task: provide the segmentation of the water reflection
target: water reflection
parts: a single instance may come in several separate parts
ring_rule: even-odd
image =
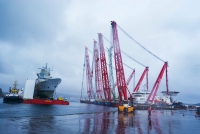
[[[44,116],[42,113],[41,116],[17,118],[13,118],[5,119],[7,118],[0,119],[1,122],[6,122],[6,126],[4,123],[3,127],[9,126],[9,130],[3,131],[5,133],[14,133],[16,129],[16,132],[21,133],[50,133],[48,132],[55,133],[82,133],[86,134],[91,133],[101,133],[106,134],[115,133],[119,134],[123,133],[136,133],[140,134],[147,133],[151,134],[158,133],[156,134],[167,133],[171,133],[175,134],[184,133],[195,133],[199,132],[199,123],[192,114],[189,116],[187,112],[185,117],[182,116],[182,111],[175,111],[175,115],[171,116],[171,111],[153,111],[151,117],[148,117],[148,111],[139,111],[139,110],[134,113],[123,114],[125,113],[111,112],[98,113],[84,114],[79,114],[59,116]],[[39,115],[38,111],[35,113],[34,108],[30,110],[34,113],[30,113]],[[54,110],[54,107],[47,107],[46,109],[50,110]],[[0,128],[0,133],[2,133],[1,130]],[[45,112],[51,112],[47,111]]]
[[[110,122],[111,124],[110,119],[110,112],[106,113],[104,113],[103,116],[102,120],[103,124],[101,126],[101,131],[99,132],[103,133],[107,133],[109,129],[110,124],[111,126]]]
[[[90,131],[90,118],[86,118],[84,124],[85,124],[84,131],[85,132],[89,133]]]
[[[158,122],[156,122],[156,118],[151,119],[151,117],[148,118],[147,114],[141,113],[145,115],[140,116],[136,115],[133,113],[126,113],[110,112],[107,112],[103,113],[98,113],[90,115],[88,116],[90,117],[84,117],[84,121],[83,122],[84,126],[83,131],[79,131],[85,133],[115,133],[119,134],[124,133],[137,133],[142,134],[148,132],[146,131],[151,132],[153,124],[156,124],[153,126],[157,126],[153,128],[158,130],[156,130],[157,133],[161,133],[161,129],[160,131],[158,127],[159,127]],[[145,127],[146,125],[143,123],[146,122],[148,123],[147,126],[147,130]],[[144,119],[144,118],[146,115],[146,121]]]
[[[148,130],[151,130],[152,129],[152,125],[151,116],[148,116]]]
[[[45,132],[51,132],[52,130],[55,131],[55,128],[54,128],[56,121],[55,123],[54,117],[50,116],[45,116],[47,117],[39,117],[23,118],[21,119],[18,124],[18,130],[20,130],[20,133],[27,133],[32,134],[42,132],[40,133]]]
[[[171,133],[175,134],[184,133],[199,133],[200,129],[199,114],[197,117],[194,115],[194,111],[180,110],[175,111],[165,110],[153,110],[152,113],[151,118],[148,118],[148,112],[144,110],[136,110],[135,113],[127,113],[129,114],[118,113],[117,109],[92,105],[85,104],[73,103],[69,106],[43,105],[27,105],[23,104],[15,105],[10,105],[2,103],[0,106],[0,122],[3,122],[0,128],[0,134],[9,133],[73,133],[81,133],[85,134],[92,133],[103,133],[107,134],[114,133],[135,133],[144,134],[148,133],[152,134],[157,133]],[[184,111],[185,116],[181,116]]]

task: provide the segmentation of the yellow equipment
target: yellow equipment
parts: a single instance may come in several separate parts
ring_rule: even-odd
[[[134,112],[134,106],[129,106],[126,104],[122,105],[124,106],[119,106],[118,109],[119,112],[126,112],[124,113]]]
[[[62,97],[58,97],[57,100],[63,100],[63,98]]]

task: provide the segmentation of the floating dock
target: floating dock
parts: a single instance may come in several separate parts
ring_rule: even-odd
[[[156,105],[152,104],[154,105],[146,104],[133,104],[134,108],[134,110],[148,110],[149,106],[150,108],[151,106],[152,110],[176,110],[185,109],[185,107],[180,107],[168,106]],[[80,103],[83,103],[92,104],[105,106],[116,107],[120,106],[120,103],[118,102],[109,102],[94,100],[96,101],[84,100],[80,100]]]
[[[60,100],[52,100],[38,99],[25,99],[24,98],[23,103],[28,104],[41,104],[56,105],[69,105],[69,102],[68,101]]]
[[[80,103],[95,104],[96,105],[108,106],[113,107],[118,107],[120,105],[119,102],[112,102],[100,101],[96,100],[92,101],[88,100],[82,100],[84,99],[80,100]]]
[[[177,109],[172,107],[166,106],[153,105],[149,105],[137,104],[139,105],[134,105],[136,111],[137,110],[148,110],[148,109],[150,106],[152,110],[175,110]]]

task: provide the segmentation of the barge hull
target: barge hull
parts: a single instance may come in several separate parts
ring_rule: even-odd
[[[117,102],[110,102],[98,101],[94,101],[84,100],[80,100],[80,103],[92,104],[105,106],[114,107],[118,107],[120,104]]]
[[[23,102],[25,104],[39,104],[54,105],[69,105],[69,102],[68,101],[58,100],[50,100],[36,99],[24,99]]]

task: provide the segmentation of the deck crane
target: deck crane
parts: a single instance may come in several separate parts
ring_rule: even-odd
[[[112,63],[112,59],[111,61],[112,55],[110,54],[110,50],[108,50],[109,56],[110,63],[109,63],[109,65],[111,72],[109,72],[110,74],[109,73],[110,77],[110,82],[114,83],[114,78],[113,79],[112,69],[116,69],[114,67],[113,68],[111,63],[110,65],[111,62]],[[126,82],[127,86],[128,86],[132,78],[135,73],[135,69],[131,68],[131,67],[124,63],[122,64],[124,65],[130,69],[133,70]],[[110,85],[111,89],[113,88],[112,92],[114,100],[115,100],[116,95],[115,94],[115,90],[114,90],[117,85],[117,81],[114,85],[113,83],[113,86]],[[130,92],[127,87],[127,89],[129,93],[131,97],[132,95],[130,93]],[[111,50],[113,47],[112,45]]]
[[[148,89],[148,67],[146,67],[143,73],[142,74],[142,75],[139,80],[136,86],[133,91],[134,92],[138,92],[138,91],[143,80],[145,75],[146,75],[146,81],[147,91]]]
[[[106,60],[104,47],[102,35],[101,33],[98,33],[99,42],[100,54],[101,71],[102,75],[102,82],[104,94],[106,101],[110,101],[109,102],[111,101],[111,91],[109,81],[107,69],[107,65]]]
[[[132,78],[135,73],[135,69],[134,68],[132,72],[129,77],[130,78],[128,78],[126,83],[127,85],[128,86]]]
[[[135,73],[135,69],[134,68],[126,82],[127,86],[128,86],[132,78]],[[117,83],[115,83],[115,88],[117,85]]]
[[[108,56],[109,64],[106,65],[109,65],[109,77],[110,89],[113,96],[114,97],[110,99],[112,100],[115,100],[116,99],[115,88],[117,85],[117,83],[114,84],[113,71],[111,70],[115,69],[112,65],[112,52],[113,46],[111,46],[110,49],[109,48],[106,52],[108,52]],[[130,81],[129,78],[127,81],[127,85],[129,85],[131,79],[132,79],[134,73],[133,73],[135,69],[132,68],[124,63],[123,63],[125,66],[133,70],[132,74],[128,77],[130,77]],[[104,37],[101,33],[102,39],[103,40],[102,36],[103,37]],[[105,51],[103,52],[105,53]],[[102,49],[103,51],[103,48]]]
[[[158,88],[160,84],[164,71],[166,71],[166,93],[167,95],[169,91],[168,86],[168,73],[167,69],[168,65],[168,62],[165,61],[153,53],[147,49],[132,37],[124,30],[118,25],[118,28],[125,34],[133,41],[142,48],[156,58],[161,61],[165,63],[164,64],[161,70],[155,83],[152,90],[151,91],[151,92],[148,97],[147,101],[153,103],[154,100],[157,93]]]
[[[136,86],[133,90],[133,92],[138,92],[139,89],[142,81],[143,81],[145,75],[146,73],[146,86],[148,91],[148,73],[149,67],[146,66],[133,58],[124,52],[122,50],[122,53],[128,57],[133,60],[137,63],[146,68],[144,70],[142,74],[142,75],[139,80]]]
[[[112,74],[112,69],[116,69],[112,66],[112,58],[111,60],[112,56],[111,51],[113,47],[112,45],[111,47],[108,51],[109,55],[109,62],[110,60],[109,64],[106,65],[109,65],[111,71],[109,71],[109,73],[110,77],[108,78],[110,78],[109,81],[110,84],[113,83],[114,83],[113,72]],[[113,98],[111,98],[112,101],[112,99],[116,100],[115,88],[117,85],[117,83],[111,85],[114,85],[112,86],[110,85],[110,89],[112,89],[111,92],[113,94]],[[91,76],[91,80],[93,76],[93,64],[92,65]],[[125,66],[133,70],[133,68],[132,68],[124,63],[123,63]],[[93,53],[89,48],[88,50],[89,52],[93,54]],[[92,62],[92,64],[93,63],[95,62]],[[94,57],[93,60],[94,61]],[[102,36],[103,38],[103,35]],[[92,88],[93,90],[93,87]]]
[[[167,95],[168,93],[168,77],[167,72],[168,62],[165,62],[161,70],[155,83],[147,99],[147,102],[150,102],[152,104],[154,100],[158,89],[162,78],[165,70],[166,72],[166,83]]]
[[[99,55],[99,51],[97,46],[97,42],[94,40],[94,48],[93,53],[94,55],[93,59],[94,58],[95,74],[95,81],[96,91],[97,97],[98,99],[102,99],[103,88],[102,85],[101,72],[100,68]]]
[[[86,80],[87,86],[87,90],[88,98],[90,99],[94,98],[92,96],[92,82],[90,68],[89,58],[88,49],[89,48],[85,47],[85,58],[86,62],[85,60],[86,66],[86,78],[87,76]]]
[[[135,69],[132,68],[124,63],[123,63],[125,66],[133,70],[130,75],[126,82],[127,86],[128,86],[133,76],[135,73]],[[131,101],[132,103],[132,95],[128,89],[128,87],[127,88],[128,92],[130,96]],[[114,86],[115,88],[117,85],[117,81]]]
[[[119,101],[124,103],[124,105],[123,106],[119,106],[118,109],[120,111],[134,112],[133,111],[134,107],[129,107],[128,104],[127,87],[125,79],[124,71],[123,66],[121,52],[119,42],[117,28],[117,23],[115,21],[111,21],[112,30],[113,40],[114,56],[115,61],[116,75],[117,84],[119,95]]]
[[[111,91],[113,96],[113,99],[115,102],[116,98],[115,90],[114,79],[113,71],[112,60],[112,52],[113,46],[111,45],[112,46],[108,49],[108,53],[109,67],[109,79]]]
[[[137,63],[144,67],[145,67],[145,69],[140,79],[137,84],[137,85],[133,90],[133,92],[136,87],[137,91],[139,90],[141,83],[142,82],[144,77],[143,74],[145,75],[146,73],[146,86],[148,91],[148,67],[143,64],[140,62],[136,60],[121,50],[122,53]],[[105,40],[106,38],[106,41],[110,42],[107,38],[103,36],[104,38]],[[130,67],[123,63],[125,65],[130,68]],[[115,83],[115,87],[117,84],[118,83]]]

